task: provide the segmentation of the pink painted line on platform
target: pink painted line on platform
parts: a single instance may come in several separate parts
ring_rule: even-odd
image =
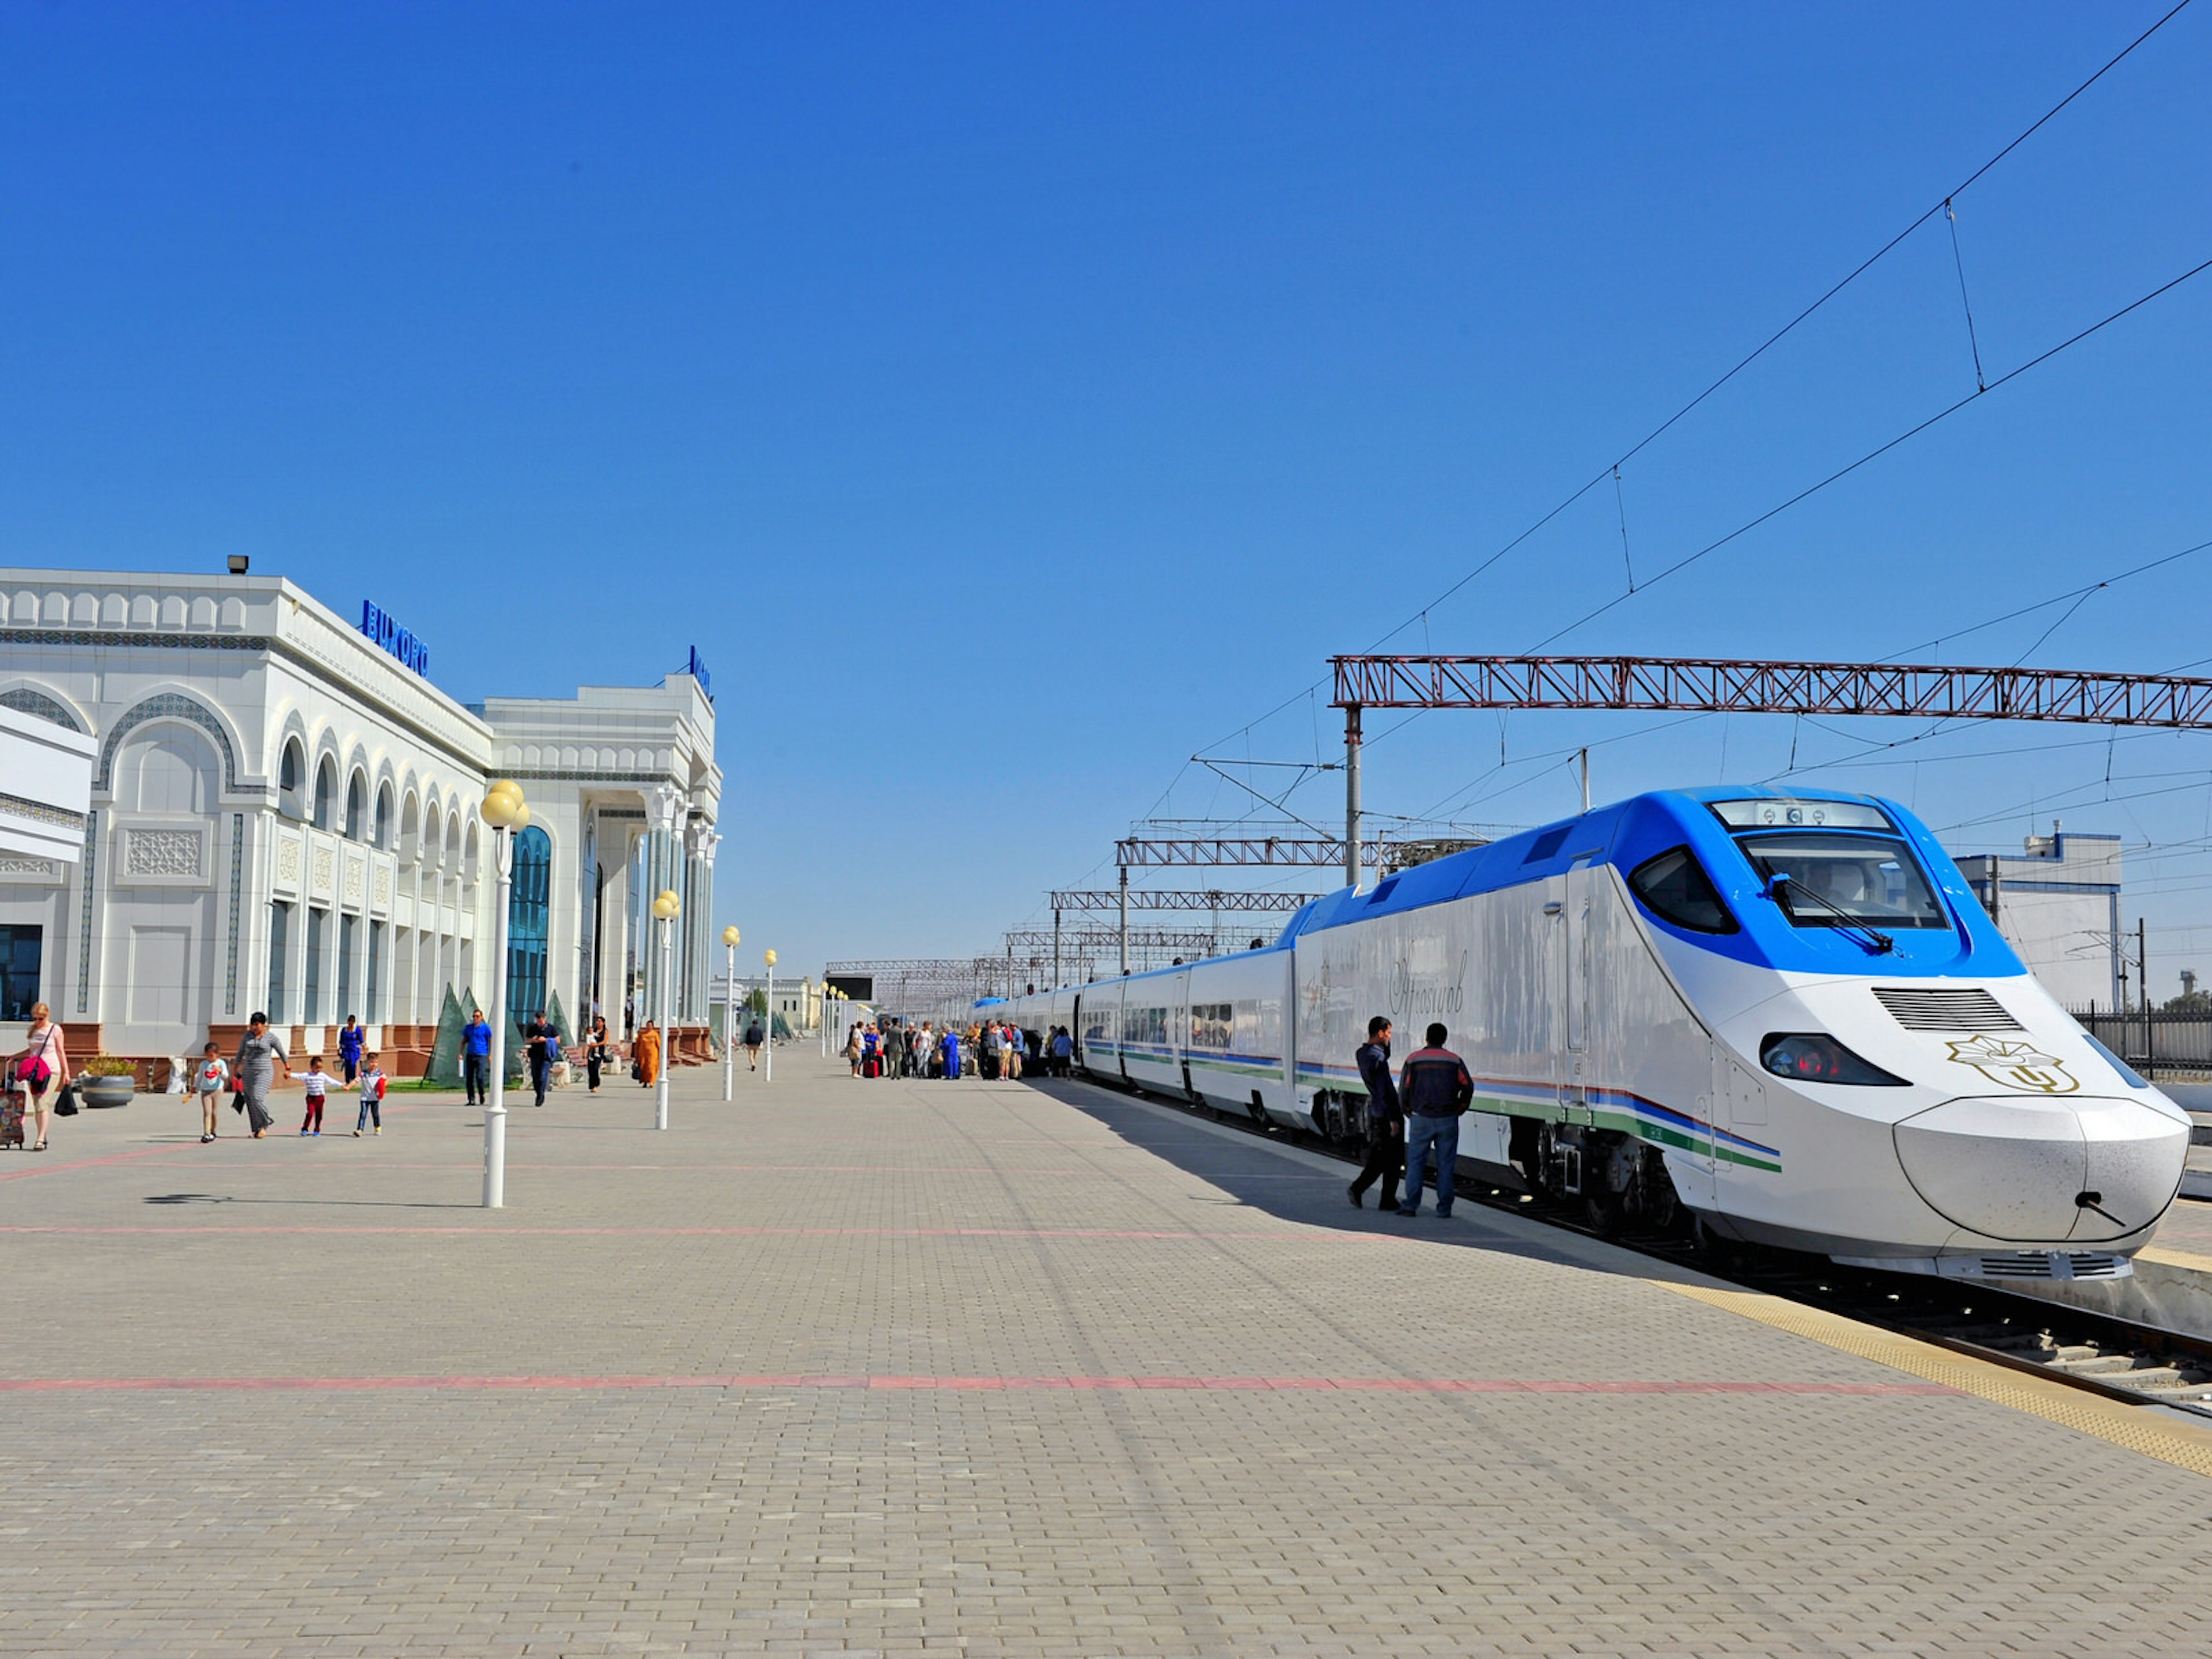
[[[519,1227],[507,1225],[259,1224],[185,1225],[46,1224],[28,1223],[0,1225],[0,1234],[94,1236],[264,1235],[555,1237],[852,1237],[898,1238],[1071,1238],[1194,1242],[1237,1242],[1255,1240],[1389,1238],[1394,1234],[1285,1230],[1215,1232],[1161,1230],[1004,1228],[980,1227],[910,1228],[817,1226],[617,1226]]]
[[[192,1377],[0,1379],[0,1393],[147,1392],[655,1391],[694,1389],[851,1390],[895,1392],[1333,1392],[1431,1395],[1696,1395],[1881,1397],[1956,1396],[1959,1391],[1938,1383],[1743,1381],[1133,1376],[913,1376],[821,1374],[738,1374],[687,1376],[460,1375],[375,1377]]]
[[[849,1173],[880,1176],[922,1176],[961,1175],[1073,1177],[1125,1180],[1127,1175],[1091,1168],[1042,1169],[1001,1166],[919,1166],[891,1163],[859,1165],[733,1164],[611,1164],[584,1160],[567,1162],[521,1162],[510,1158],[506,1164],[507,1170],[571,1171],[597,1175],[617,1172],[672,1172]],[[1235,1178],[1267,1181],[1332,1180],[1331,1173],[1278,1175],[1235,1170],[1218,1171],[1183,1170],[1199,1179]],[[375,1163],[357,1168],[427,1172],[460,1171],[476,1167],[456,1161],[436,1163],[395,1161],[377,1155]],[[187,1169],[209,1167],[207,1158],[195,1149],[166,1148],[175,1155],[170,1162],[149,1164],[144,1167]],[[289,1173],[295,1166],[272,1163],[260,1165],[222,1165],[226,1176],[252,1169]],[[325,1138],[352,1139],[349,1132],[327,1133]]]
[[[90,1168],[141,1159],[175,1151],[172,1146],[158,1146],[76,1160],[52,1161],[38,1154],[24,1153],[25,1166],[0,1172],[0,1181],[9,1181],[72,1170]]]

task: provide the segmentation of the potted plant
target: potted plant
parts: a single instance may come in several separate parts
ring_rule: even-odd
[[[124,1107],[129,1103],[136,1089],[136,1064],[130,1060],[108,1056],[98,1056],[88,1060],[79,1069],[80,1095],[83,1105],[88,1109],[100,1109]]]

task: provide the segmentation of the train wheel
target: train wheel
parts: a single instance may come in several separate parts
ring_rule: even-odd
[[[1534,1190],[1543,1197],[1551,1198],[1558,1195],[1554,1182],[1555,1136],[1551,1124],[1544,1123],[1536,1127],[1530,1166],[1525,1172]]]
[[[1620,1233],[1625,1218],[1623,1204],[1620,1195],[1591,1194],[1585,1196],[1584,1204],[1589,1224],[1601,1237],[1612,1238]]]
[[[1735,1243],[1721,1237],[1703,1217],[1699,1215],[1692,1223],[1692,1243],[1696,1257],[1701,1265],[1718,1274],[1733,1271],[1737,1266],[1738,1249]]]
[[[1647,1147],[1638,1177],[1638,1208],[1644,1223],[1662,1235],[1673,1236],[1686,1231],[1691,1218],[1681,1202],[1662,1157]]]

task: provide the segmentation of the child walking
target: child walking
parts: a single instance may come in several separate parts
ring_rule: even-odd
[[[319,1138],[321,1132],[326,1092],[331,1079],[323,1070],[321,1057],[314,1056],[310,1059],[309,1068],[303,1079],[306,1093],[306,1113],[300,1133],[302,1137],[312,1133]]]
[[[228,1065],[221,1058],[218,1045],[211,1041],[204,1046],[203,1057],[194,1073],[194,1085],[203,1114],[202,1145],[217,1139],[218,1112],[222,1096],[229,1090],[230,1076]]]
[[[380,1103],[386,1091],[386,1079],[378,1064],[378,1055],[372,1051],[362,1057],[358,1079],[360,1103],[355,1137],[359,1138],[366,1127],[374,1123],[374,1134],[380,1136]]]

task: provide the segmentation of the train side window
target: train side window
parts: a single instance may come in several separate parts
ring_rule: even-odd
[[[1660,919],[1686,930],[1711,933],[1731,933],[1739,930],[1739,925],[1691,850],[1685,845],[1662,853],[1638,866],[1629,875],[1629,885],[1639,900]]]

